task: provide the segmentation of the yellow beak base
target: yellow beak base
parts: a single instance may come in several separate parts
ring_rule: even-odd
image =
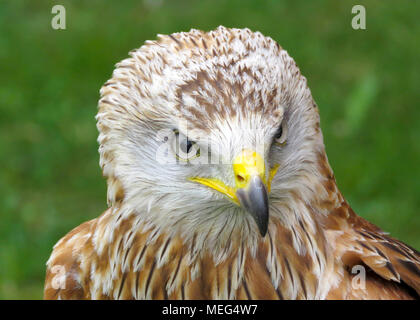
[[[265,164],[261,155],[254,151],[245,148],[234,160],[232,165],[235,178],[235,187],[228,186],[222,181],[215,178],[193,177],[189,178],[189,180],[199,183],[218,191],[226,196],[237,205],[241,205],[237,197],[236,193],[238,189],[247,189],[253,176],[259,176],[266,186],[269,193],[271,190],[271,182],[277,172],[279,165],[275,165],[270,171],[267,180],[265,176]]]
[[[227,185],[219,179],[212,178],[192,177],[190,180],[204,185],[220,192],[226,196],[237,205],[242,207],[252,215],[256,222],[262,236],[265,236],[268,228],[269,207],[268,200],[268,194],[271,189],[271,182],[280,166],[276,165],[270,170],[267,180],[265,173],[265,163],[263,157],[255,151],[244,149],[234,160],[232,167],[235,179],[235,187],[231,187]]]
[[[252,177],[258,175],[265,184],[265,165],[264,160],[261,155],[256,152],[251,150],[245,149],[234,159],[233,164],[233,169],[235,178],[236,188],[238,189],[242,188],[243,189],[248,187]]]

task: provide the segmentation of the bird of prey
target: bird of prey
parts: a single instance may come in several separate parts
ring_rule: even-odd
[[[337,187],[335,177],[327,159],[320,126],[319,111],[304,77],[289,54],[272,39],[250,30],[220,27],[210,32],[195,30],[160,36],[130,53],[130,57],[117,64],[112,76],[101,89],[97,118],[100,164],[108,185],[108,208],[102,215],[75,228],[56,244],[48,261],[44,295],[45,299],[417,299],[420,293],[420,254],[413,248],[389,236],[379,228],[355,214]]]

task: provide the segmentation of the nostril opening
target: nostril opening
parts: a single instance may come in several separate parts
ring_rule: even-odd
[[[236,176],[237,181],[241,183],[245,181],[245,178],[242,176],[238,174]]]

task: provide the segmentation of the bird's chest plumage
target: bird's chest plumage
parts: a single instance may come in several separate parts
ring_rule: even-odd
[[[279,225],[271,226],[266,237],[260,240],[255,247],[250,247],[245,242],[232,245],[231,251],[224,259],[216,262],[212,252],[206,250],[195,254],[189,245],[185,244],[182,238],[177,236],[169,236],[164,233],[153,235],[153,230],[146,232],[130,230],[130,224],[122,222],[114,232],[114,238],[110,245],[102,248],[92,248],[95,253],[94,266],[86,266],[90,275],[89,291],[92,298],[133,299],[308,299],[322,298],[324,294],[321,284],[329,267],[324,250],[315,239],[310,239],[302,230],[288,231]]]

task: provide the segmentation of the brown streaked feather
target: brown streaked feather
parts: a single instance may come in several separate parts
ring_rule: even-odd
[[[309,256],[297,254],[293,248],[293,241],[284,235],[289,233],[278,223],[276,233],[261,241],[255,256],[247,249],[240,246],[223,262],[216,264],[211,253],[202,254],[197,260],[189,262],[188,247],[184,245],[181,238],[170,238],[162,234],[150,243],[149,236],[153,234],[153,230],[144,231],[135,224],[135,215],[124,218],[112,217],[118,213],[109,208],[101,217],[83,224],[66,235],[55,247],[48,264],[44,298],[49,299],[233,299],[273,299],[296,298],[302,299],[313,296],[318,281],[311,272],[314,262],[308,262]],[[57,289],[53,289],[54,275],[51,270],[57,265],[63,265],[66,271],[66,287]],[[118,223],[113,231],[114,238],[99,251],[99,242],[108,242],[109,238],[105,230],[113,221]],[[267,266],[267,261],[271,261],[273,270],[282,273],[282,281],[274,286],[271,272]],[[127,244],[126,239],[134,232],[132,244]],[[295,287],[295,294],[289,290],[291,285]],[[193,271],[196,267],[199,272],[193,277]],[[281,247],[273,245],[283,242]],[[103,238],[98,239],[95,234]]]
[[[102,235],[113,214],[111,208],[99,218],[85,223],[73,230],[56,245],[48,264],[44,298],[49,299],[224,299],[230,298],[243,299],[304,299],[313,296],[320,281],[314,274],[314,266],[325,262],[325,253],[318,248],[315,257],[300,255],[294,249],[290,231],[284,228],[280,223],[276,223],[276,232],[260,242],[255,258],[249,251],[237,252],[217,266],[210,255],[204,255],[197,261],[199,272],[193,280],[192,269],[197,266],[188,262],[188,249],[179,238],[171,239],[162,235],[150,244],[148,240],[153,231],[133,230],[134,217],[115,219],[119,224],[114,231],[116,238],[110,243],[103,246],[102,253],[98,253],[93,234]],[[335,272],[342,275],[337,286],[331,290],[326,297],[330,299],[405,299],[416,298],[420,288],[419,261],[419,253],[401,242],[387,236],[377,228],[354,214],[348,206],[344,205],[345,210],[349,210],[348,216],[331,214],[325,221],[327,241],[333,247],[336,264]],[[365,265],[368,270],[365,290],[354,290],[351,285],[352,279],[351,268],[357,264]],[[55,265],[63,266],[66,271],[65,288],[53,288],[55,274],[51,271]],[[320,238],[310,234],[306,227],[296,231],[312,239],[307,243],[312,246],[320,241]],[[128,247],[124,241],[124,235],[135,232],[132,244]],[[277,285],[273,284],[272,271],[281,273],[281,280]],[[244,261],[243,274],[238,283],[235,277],[240,271],[240,260]],[[267,266],[267,261],[271,261],[271,271]],[[341,226],[339,230],[335,228],[337,224]],[[291,292],[294,286],[296,293]]]
[[[341,208],[346,211],[348,218],[344,219],[342,215],[332,213],[328,218],[330,226],[334,226],[333,229],[340,224],[340,229],[327,232],[330,236],[330,240],[334,242],[336,250],[335,253],[337,259],[342,262],[347,270],[351,270],[352,267],[359,264],[367,267],[368,271],[366,292],[362,294],[356,292],[348,286],[347,294],[356,298],[360,296],[371,299],[411,299],[419,297],[420,289],[420,253],[414,249],[397,240],[390,237],[377,227],[355,214],[345,202]],[[342,282],[351,282],[351,275],[348,271]],[[340,233],[334,240],[333,237],[339,233]]]
[[[188,263],[188,249],[179,238],[159,236],[150,244],[148,240],[153,230],[145,231],[133,229],[135,217],[115,218],[111,208],[97,219],[85,223],[73,230],[56,245],[48,264],[44,298],[49,299],[225,299],[229,298],[244,299],[302,299],[313,297],[320,283],[314,272],[315,267],[326,263],[325,256],[329,254],[320,249],[324,240],[334,249],[336,275],[342,274],[337,286],[331,289],[325,298],[332,299],[413,299],[418,295],[420,284],[418,252],[397,240],[390,238],[377,228],[353,213],[346,203],[341,210],[336,210],[324,221],[327,235],[325,240],[311,234],[300,221],[294,230],[309,238],[308,247],[318,246],[315,257],[297,254],[293,246],[292,233],[275,220],[276,231],[260,242],[255,258],[248,250],[236,251],[222,263],[216,265],[211,255],[203,255],[194,263]],[[359,263],[367,268],[366,290],[356,290],[352,286],[351,268]],[[98,241],[106,241],[104,230],[113,221],[120,222],[114,231],[115,240],[103,246],[102,252],[98,253]],[[63,266],[66,271],[65,288],[57,288],[53,286],[56,274],[51,271],[55,265]],[[280,283],[273,283],[272,275],[274,271],[281,274]],[[129,247],[124,241],[127,235],[134,232],[133,240]],[[198,268],[199,272],[193,280],[192,268]],[[98,234],[104,238],[94,240],[93,234]],[[242,269],[238,261],[245,262]],[[266,261],[271,261],[269,270]],[[342,214],[342,210],[347,210],[348,214]],[[337,230],[336,225],[342,226]]]

